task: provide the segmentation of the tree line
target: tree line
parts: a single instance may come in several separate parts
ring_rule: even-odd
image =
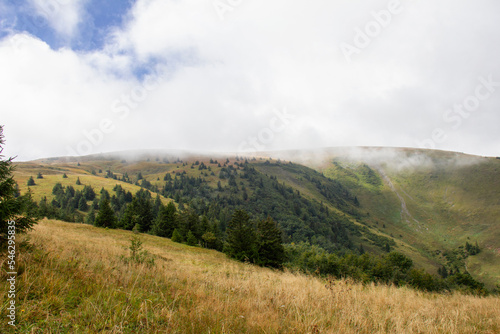
[[[293,243],[285,245],[285,250],[287,257],[286,266],[304,271],[308,273],[313,273],[324,276],[331,276],[337,278],[343,278],[350,277],[357,281],[364,283],[374,282],[399,286],[408,286],[419,290],[440,292],[457,290],[467,293],[482,295],[489,294],[483,283],[477,281],[465,270],[458,270],[442,276],[440,268],[440,276],[432,275],[421,269],[415,268],[412,260],[403,254],[394,251],[382,256],[365,253],[361,254],[350,252],[343,254],[337,254],[331,253],[318,246],[303,242],[297,244]]]

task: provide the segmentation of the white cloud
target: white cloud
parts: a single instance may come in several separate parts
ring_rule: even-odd
[[[343,145],[412,146],[432,135],[434,128],[445,128],[448,141],[436,144],[436,148],[499,156],[498,131],[491,125],[499,123],[500,88],[458,129],[451,129],[442,117],[446,110],[473,93],[479,76],[491,75],[500,82],[499,45],[500,31],[495,13],[500,11],[500,3],[490,0],[473,2],[446,0],[440,5],[418,2],[402,3],[405,9],[348,63],[339,47],[343,42],[352,43],[357,26],[361,28],[374,19],[372,12],[387,9],[389,1],[314,1],[302,2],[253,0],[241,2],[221,20],[210,0],[139,0],[131,10],[123,27],[114,30],[103,50],[84,54],[65,49],[56,52],[37,39],[24,36],[24,46],[16,50],[9,41],[16,36],[4,40],[0,48],[0,89],[12,98],[0,101],[0,109],[16,111],[5,118],[7,138],[22,158],[67,154],[66,146],[76,147],[87,139],[83,133],[95,129],[103,118],[111,119],[115,127],[99,144],[92,147],[93,152],[139,148],[160,147],[235,151],[242,142],[266,129],[274,115],[273,108],[286,108],[297,117],[295,122],[278,133],[264,146],[269,150]],[[145,66],[162,75],[163,81],[127,106],[127,97],[133,92],[140,95],[140,83],[130,73]],[[65,24],[76,29],[78,20],[70,15]],[[128,109],[129,115],[123,119],[116,111]],[[80,7],[65,3],[76,13]],[[26,132],[34,135],[38,140],[27,139]]]
[[[36,12],[39,15],[47,20],[50,26],[62,36],[70,39],[77,33],[79,24],[82,22],[84,6],[86,0],[29,0],[30,4]]]
[[[91,66],[87,58],[64,48],[58,51],[51,50],[47,44],[29,35],[13,35],[0,43],[0,89],[5,97],[0,103],[7,142],[6,151],[11,155],[19,155],[21,159],[41,157],[54,154],[66,155],[65,145],[79,140],[83,130],[92,128],[102,118],[110,114],[110,106],[113,96],[119,96],[130,84],[100,71],[99,68]]]

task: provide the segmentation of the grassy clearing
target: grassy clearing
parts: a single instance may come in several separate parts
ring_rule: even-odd
[[[103,188],[112,194],[115,193],[111,190],[118,184],[126,191],[129,191],[134,194],[143,188],[135,185],[110,178],[105,178],[103,173],[96,176],[84,171],[64,170],[59,171],[53,174],[43,174],[43,179],[36,179],[38,172],[34,172],[29,168],[19,165],[14,173],[14,177],[19,186],[20,192],[24,195],[30,188],[34,200],[38,203],[42,197],[46,196],[49,201],[53,199],[52,189],[56,183],[61,183],[64,187],[71,186],[76,190],[83,190],[84,186],[88,185],[92,186],[97,195],[99,196],[99,191]],[[27,181],[31,175],[34,178],[36,185],[28,187]],[[160,196],[163,203],[166,204],[172,200]],[[77,178],[80,179],[81,185],[76,185]],[[62,177],[65,172],[68,178]],[[152,193],[154,198],[157,195]]]
[[[444,295],[424,293],[407,289],[372,285],[365,286],[341,280],[329,282],[299,273],[275,271],[229,260],[221,253],[174,243],[167,239],[141,234],[145,249],[155,256],[155,265],[151,267],[121,260],[121,256],[127,256],[132,232],[101,229],[86,225],[66,223],[50,220],[40,222],[29,236],[33,248],[29,251],[24,248],[18,256],[21,274],[18,278],[18,333],[305,333],[498,333],[500,329],[500,298],[466,296],[458,294]],[[6,320],[6,284],[0,284],[0,332],[9,333]]]

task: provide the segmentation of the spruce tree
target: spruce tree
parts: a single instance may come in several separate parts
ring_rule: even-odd
[[[104,199],[104,201],[100,204],[100,208],[94,223],[95,226],[100,227],[107,227],[111,228],[115,226],[116,222],[116,217],[111,207],[108,199]]]
[[[387,242],[384,247],[384,249],[388,254],[391,250],[391,248],[389,244]],[[385,225],[384,226],[385,228]]]
[[[95,212],[93,208],[91,208],[90,212],[88,214],[85,219],[85,223],[90,225],[94,225],[95,221]]]
[[[90,186],[85,185],[83,190],[82,193],[85,198],[89,201],[93,201],[95,198],[95,193],[92,187]]]
[[[86,201],[84,197],[82,197],[84,196],[80,197],[78,204],[78,209],[82,211],[86,211],[88,210],[88,206]]]
[[[157,194],[152,210],[152,214],[154,218],[157,218],[159,213],[160,209],[163,205],[159,194]]]
[[[186,241],[188,245],[192,246],[196,246],[198,243],[198,241],[194,235],[191,231],[188,231]]]
[[[33,211],[29,209],[32,205],[31,193],[29,192],[25,195],[16,197],[17,193],[16,183],[12,174],[14,170],[12,163],[13,158],[4,159],[3,153],[4,143],[3,126],[0,126],[0,248],[5,246],[9,235],[12,235],[14,229],[10,226],[15,226],[15,234],[23,233],[31,229],[36,222]]]
[[[123,214],[119,223],[119,227],[128,230],[132,230],[139,220],[137,213],[138,208],[137,210],[138,205],[136,196],[132,200],[132,202],[126,205],[125,210]]]
[[[94,210],[98,210],[99,208],[99,202],[96,196],[93,201],[91,206]]]
[[[81,185],[81,181],[80,181],[79,177],[77,177],[76,184],[77,185]]]
[[[282,244],[282,233],[275,221],[270,216],[265,220],[258,221],[258,246],[259,264],[266,266],[277,268],[281,268],[285,258],[284,248]]]
[[[33,186],[36,185],[36,184],[32,176],[31,175],[27,182],[28,187],[29,186]]]
[[[250,220],[248,213],[243,210],[236,210],[233,215],[231,221],[229,221],[227,228],[227,234],[226,243],[224,247],[224,251],[227,255],[240,261],[246,261],[255,262],[258,256],[257,241],[257,237],[254,225]]]
[[[179,229],[174,229],[172,236],[171,241],[180,243],[184,240],[183,239],[179,231],[177,230]]]
[[[68,178],[65,172],[62,177],[63,178]]]
[[[176,208],[173,202],[171,202],[165,206],[161,206],[158,216],[154,223],[152,231],[155,235],[163,237],[171,238],[174,230],[176,227],[177,221],[177,217]]]
[[[111,199],[111,197],[108,191],[103,187],[100,191],[101,197],[100,202],[101,202],[106,199],[109,200]]]
[[[137,204],[137,214],[139,218],[140,231],[144,233],[149,232],[153,223],[154,219],[152,211],[152,207],[151,203],[149,199],[144,197],[140,198],[136,193],[136,197],[139,197],[138,201]]]

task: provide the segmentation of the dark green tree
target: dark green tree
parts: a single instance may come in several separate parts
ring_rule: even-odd
[[[160,197],[159,194],[157,194],[154,204],[152,208],[152,214],[154,218],[158,217],[158,216],[160,209],[163,205]]]
[[[79,177],[77,177],[76,184],[77,185],[81,185],[81,181],[80,181]]]
[[[213,232],[207,231],[202,236],[203,243],[203,247],[212,249],[216,248],[217,237],[216,236]]]
[[[109,200],[111,199],[111,197],[108,191],[103,187],[100,191],[101,196],[100,201],[101,202],[106,199]]]
[[[31,229],[36,222],[36,218],[31,210],[32,204],[31,193],[29,192],[25,195],[21,196],[17,196],[17,191],[16,184],[12,174],[14,170],[12,163],[13,158],[4,159],[3,153],[4,143],[3,126],[0,126],[0,249],[6,245],[9,235],[13,235],[14,228],[16,234],[23,233]]]
[[[68,178],[65,172],[62,177],[63,178]]]
[[[172,236],[171,241],[180,243],[184,240],[183,239],[181,235],[178,230],[179,229],[174,229]]]
[[[40,171],[37,175],[37,179],[43,179],[43,176],[41,172]]]
[[[258,256],[260,265],[278,268],[282,267],[285,257],[285,252],[282,243],[282,232],[274,220],[270,216],[265,220],[258,221]]]
[[[391,250],[391,248],[389,244],[387,242],[384,247],[384,249],[388,254]],[[385,225],[384,226],[385,228]]]
[[[138,217],[137,211],[138,203],[136,198],[134,197],[131,203],[127,204],[125,208],[125,210],[122,216],[118,225],[121,228],[128,230],[132,230],[139,220],[139,215]]]
[[[64,188],[60,182],[57,182],[54,186],[52,190],[52,194],[56,195],[57,196],[61,194],[64,194]]]
[[[55,210],[56,210],[53,206],[49,204],[46,197],[43,197],[40,201],[38,207],[39,207],[38,211],[38,215],[40,218],[47,217],[47,218],[51,218],[55,217]]]
[[[29,186],[33,186],[36,185],[36,184],[32,176],[31,175],[27,182],[28,187]]]
[[[188,245],[192,246],[196,246],[198,243],[198,241],[194,235],[191,231],[188,231],[186,241]]]
[[[411,269],[413,265],[413,261],[405,255],[404,254],[393,251],[394,252],[390,252],[386,257],[386,260],[390,266],[396,268],[402,272],[406,272]]]
[[[90,225],[94,225],[95,221],[95,212],[93,208],[91,208],[90,212],[88,214],[85,219],[85,223]]]
[[[163,237],[171,238],[174,230],[177,225],[177,211],[175,206],[173,202],[171,202],[165,206],[161,206],[158,216],[154,223],[152,231],[155,235]]]
[[[80,197],[78,204],[78,209],[82,211],[86,211],[88,210],[88,206],[86,201],[84,197]]]
[[[98,197],[95,197],[91,205],[91,206],[94,210],[98,210],[99,208],[99,202],[97,198]]]
[[[105,199],[100,206],[100,208],[94,223],[95,226],[100,227],[107,227],[111,228],[115,226],[116,224],[116,217],[110,205],[109,199]]]
[[[447,278],[448,276],[448,272],[446,268],[447,267],[442,266],[438,268],[438,274],[443,278]]]
[[[227,234],[226,243],[224,247],[224,251],[227,255],[240,261],[248,261],[253,262],[257,261],[258,255],[257,236],[254,225],[250,220],[250,217],[246,211],[242,210],[236,210],[233,215],[227,226]]]
[[[139,197],[138,199],[137,206],[137,215],[139,216],[139,220],[138,222],[140,226],[140,231],[145,233],[150,231],[151,228],[154,220],[154,217],[152,211],[152,206],[150,200],[147,198],[142,197],[144,198]]]
[[[197,239],[201,238],[201,234],[202,236],[200,221],[199,217],[193,209],[189,207],[189,209],[182,211],[178,216],[178,225],[179,233],[185,238],[187,238],[188,231],[191,231]]]
[[[82,195],[89,201],[93,201],[95,199],[96,195],[92,187],[90,186],[85,185],[82,191]]]

